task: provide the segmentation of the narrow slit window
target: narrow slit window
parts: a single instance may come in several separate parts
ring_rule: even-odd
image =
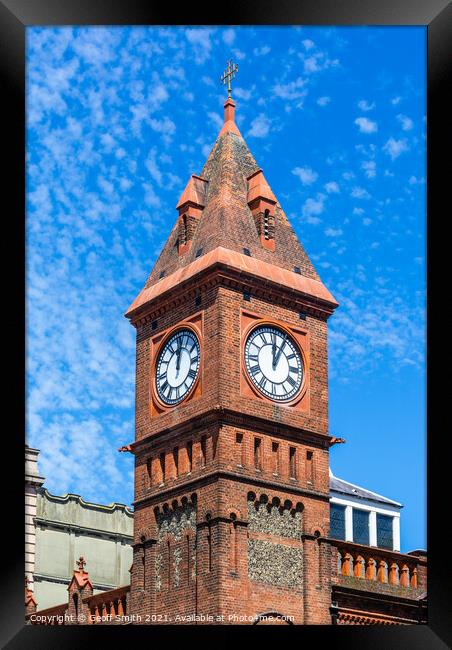
[[[161,483],[164,483],[165,479],[165,453],[163,452],[161,452],[159,457],[160,461],[161,479]]]
[[[241,433],[236,433],[236,457],[237,465],[241,467],[243,467],[243,434]]]
[[[201,452],[202,456],[201,460],[203,468],[206,464],[207,458],[207,438],[204,434],[201,439]]]
[[[307,481],[313,483],[314,481],[313,457],[313,452],[311,451],[307,451],[306,456],[306,471]]]
[[[148,482],[149,486],[152,486],[153,479],[152,470],[152,457],[149,457],[146,462],[147,472]]]
[[[188,469],[188,473],[192,473],[193,463],[193,442],[188,440],[187,445],[187,449]]]
[[[275,442],[272,442],[272,458],[273,470],[273,474],[278,475],[279,473],[279,444]]]
[[[292,478],[296,479],[297,477],[297,465],[296,448],[294,447],[290,447],[289,450],[289,466],[290,478]]]
[[[179,449],[180,448],[176,447],[173,450],[173,460],[174,464],[175,476],[178,477],[179,475]]]
[[[262,463],[261,454],[262,446],[261,444],[262,442],[260,438],[255,438],[254,441],[254,463],[255,469],[260,470],[262,469]]]

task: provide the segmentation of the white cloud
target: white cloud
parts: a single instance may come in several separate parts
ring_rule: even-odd
[[[176,126],[174,122],[165,116],[164,118],[160,120],[153,118],[150,119],[149,122],[150,125],[153,130],[159,133],[168,134],[172,134],[176,131]]]
[[[399,96],[397,96],[390,100],[393,105],[398,105],[400,103],[401,99],[401,97]]]
[[[251,127],[247,135],[251,137],[263,138],[267,136],[269,132],[271,123],[267,116],[264,114],[259,114],[251,123]]]
[[[335,229],[330,227],[331,228],[328,228],[324,231],[326,236],[329,237],[337,237],[343,234],[343,232],[341,228],[339,228]]]
[[[308,198],[305,202],[302,208],[302,214],[305,219],[307,223],[316,224],[320,222],[319,215],[323,213],[324,209],[325,195],[320,193],[314,198]]]
[[[185,33],[187,39],[193,47],[195,56],[195,61],[198,65],[204,63],[210,56],[212,44],[211,43],[211,35],[213,30],[202,27],[199,28],[187,29]]]
[[[322,107],[325,106],[330,103],[331,99],[329,96],[322,96],[317,99],[317,104]]]
[[[244,101],[248,101],[253,95],[255,90],[255,86],[254,85],[250,88],[246,89],[239,87],[235,87],[233,91],[234,97],[236,97],[239,99],[243,99]]]
[[[339,193],[340,189],[338,183],[334,181],[333,181],[326,183],[324,187],[327,193]]]
[[[362,199],[369,199],[370,195],[366,189],[358,186],[352,189],[351,195],[353,198]]]
[[[235,58],[240,61],[246,58],[246,53],[238,49],[234,49],[233,52]]]
[[[310,185],[314,183],[318,178],[318,174],[309,167],[297,167],[292,170],[292,174],[293,174],[299,178],[303,185]]]
[[[227,45],[231,45],[234,42],[235,38],[235,33],[234,29],[230,28],[224,31],[222,36],[223,40]]]
[[[388,140],[383,147],[383,151],[384,151],[390,156],[392,160],[394,160],[401,155],[401,154],[409,149],[406,139],[397,140],[391,137]]]
[[[309,39],[306,39],[302,41],[302,43],[306,50],[311,50],[314,46],[315,45],[313,41]]]
[[[400,114],[396,116],[398,120],[401,124],[402,128],[402,130],[407,131],[411,130],[413,127],[413,120],[410,118],[402,114]]]
[[[368,160],[370,161],[363,161],[361,166],[365,173],[368,178],[375,178],[376,174],[376,161],[372,161]]]
[[[158,208],[161,204],[161,200],[155,191],[152,185],[148,183],[143,183],[142,185],[145,192],[144,196],[144,200],[146,204],[152,207]]]
[[[218,129],[221,129],[223,125],[224,121],[223,120],[218,113],[214,112],[208,112],[207,114],[209,118],[215,125]]]
[[[303,53],[299,57],[303,59],[304,71],[308,75],[322,71],[329,68],[339,66],[339,59],[329,59],[325,52],[317,52],[306,58]]]
[[[284,84],[278,83],[272,88],[274,95],[282,99],[292,100],[302,98],[307,94],[307,91],[303,89],[307,82],[299,76],[297,79],[291,82]]]
[[[368,134],[376,132],[378,129],[377,123],[372,121],[365,117],[359,117],[354,122],[359,128],[360,132]]]
[[[409,183],[410,185],[425,184],[425,179],[424,177],[418,178],[416,176],[412,175],[409,179]]]
[[[264,56],[268,54],[271,50],[272,49],[268,46],[260,46],[262,47],[256,48],[253,50],[253,54],[256,56]]]
[[[375,102],[371,103],[370,103],[366,100],[360,100],[357,105],[360,109],[361,110],[366,112],[374,109],[375,107]]]

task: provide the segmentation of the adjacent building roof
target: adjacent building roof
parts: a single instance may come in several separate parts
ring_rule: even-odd
[[[330,470],[330,493],[333,492],[356,498],[375,502],[393,506],[393,507],[402,508],[402,504],[371,491],[334,476]]]

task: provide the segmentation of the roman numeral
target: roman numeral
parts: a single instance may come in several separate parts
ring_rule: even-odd
[[[272,383],[271,386],[271,391],[272,395],[276,395],[276,385]]]
[[[251,361],[259,362],[258,361],[258,355],[250,355],[252,354],[248,355],[248,359]]]
[[[292,354],[286,357],[288,359],[286,360],[290,360],[297,357],[296,356],[295,354],[294,354]]]
[[[176,394],[175,399],[179,399],[180,395],[180,388],[178,387],[175,388],[175,392]]]
[[[263,389],[265,389],[265,386],[267,382],[266,378],[263,376],[259,382],[258,382],[260,387]]]
[[[198,356],[196,356],[192,358],[190,364],[191,362],[191,365],[199,363],[198,362]]]
[[[253,376],[260,372],[260,368],[259,365],[255,365],[251,367],[250,366],[250,371]]]
[[[287,380],[291,385],[293,388],[296,384],[296,382],[290,375],[287,379]]]
[[[190,369],[188,373],[188,377],[189,377],[193,379],[196,377],[196,371],[192,369]]]
[[[161,391],[164,393],[168,387],[169,385],[167,381],[165,380],[163,384],[161,386]]]
[[[289,365],[289,372],[293,372],[297,374],[298,374],[298,367],[293,367]]]

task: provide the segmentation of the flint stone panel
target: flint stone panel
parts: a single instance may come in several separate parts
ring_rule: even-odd
[[[196,506],[190,503],[175,509],[157,514],[157,534],[158,550],[155,561],[156,577],[155,581],[156,591],[161,591],[162,587],[162,580],[161,571],[163,560],[163,555],[166,551],[166,545],[165,541],[167,536],[171,536],[172,544],[176,544],[182,541],[183,533],[189,530],[196,531]],[[171,574],[173,577],[173,586],[179,586],[180,582],[180,570],[179,566],[182,558],[182,548],[173,546]],[[195,565],[195,561],[194,550],[190,559],[193,571]]]
[[[248,571],[250,579],[259,582],[278,587],[301,588],[302,580],[302,549],[269,542],[262,540],[254,540],[250,539],[248,542]]]
[[[284,508],[273,505],[260,502],[256,504],[252,501],[248,501],[249,530],[288,538],[299,539],[301,532],[301,512],[294,512]]]

